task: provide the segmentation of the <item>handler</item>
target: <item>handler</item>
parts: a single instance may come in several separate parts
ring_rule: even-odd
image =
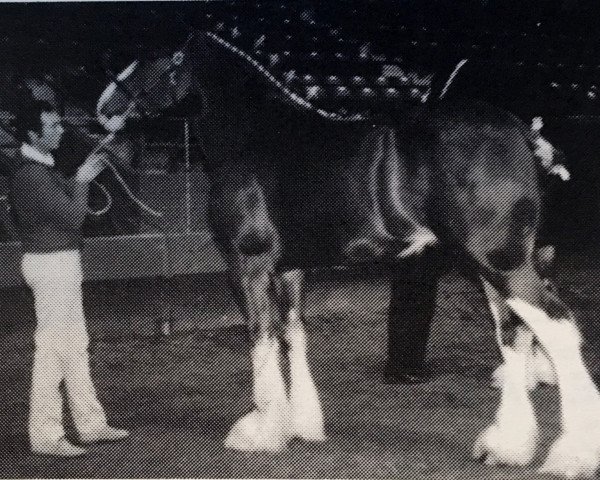
[[[73,178],[67,178],[55,168],[52,152],[58,148],[64,131],[60,113],[48,102],[34,101],[17,113],[16,123],[17,133],[22,143],[20,154],[21,164],[11,177],[10,204],[23,247],[22,274],[34,297],[36,317],[35,345],[29,415],[29,439],[33,453],[60,456],[75,456],[84,454],[86,450],[70,443],[65,437],[63,426],[63,401],[59,386],[63,381],[73,420],[80,442],[84,444],[99,441],[114,441],[127,437],[129,432],[108,426],[104,410],[99,402],[90,376],[88,352],[88,338],[82,301],[82,271],[80,257],[82,242],[81,228],[87,212],[88,185],[103,169],[101,155],[92,155],[81,165]]]

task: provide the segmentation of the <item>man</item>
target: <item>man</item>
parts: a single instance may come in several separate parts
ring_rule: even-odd
[[[70,443],[65,437],[62,420],[63,414],[60,386],[63,381],[77,434],[81,443],[118,440],[126,437],[128,432],[108,426],[103,408],[99,402],[90,376],[88,353],[88,338],[82,302],[82,273],[80,260],[81,230],[87,211],[88,185],[103,169],[102,156],[93,154],[80,166],[73,178],[68,179],[55,168],[52,154],[58,147],[64,132],[60,115],[52,105],[43,101],[33,101],[17,113],[16,126],[19,139],[23,141],[20,152],[21,164],[11,177],[10,202],[16,225],[23,246],[22,273],[34,296],[36,317],[35,346],[29,416],[29,439],[33,453],[60,456],[75,456],[84,454],[86,450]]]

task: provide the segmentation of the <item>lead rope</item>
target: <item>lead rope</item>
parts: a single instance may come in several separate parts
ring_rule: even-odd
[[[103,194],[106,200],[106,203],[104,207],[98,210],[94,210],[88,206],[88,213],[94,216],[98,217],[103,215],[107,213],[110,209],[112,207],[113,201],[112,197],[105,186],[94,179],[91,183],[98,187]]]
[[[109,160],[103,157],[102,161],[106,167],[110,169],[120,185],[130,200],[134,202],[140,209],[153,216],[159,218],[163,216],[163,212],[155,210],[147,205],[134,194],[127,183],[120,174],[115,165]],[[113,201],[112,197],[106,188],[101,184],[95,181],[93,182],[100,187],[108,203],[100,210],[93,210],[88,207],[88,211],[95,216],[99,216],[105,214],[112,207]],[[98,143],[98,145],[87,155],[90,156],[96,153],[107,144],[114,139],[115,134],[111,132]],[[135,105],[132,101],[123,115],[123,118],[126,118]]]

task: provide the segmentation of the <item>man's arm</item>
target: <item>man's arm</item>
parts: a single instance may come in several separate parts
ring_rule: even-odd
[[[18,209],[30,211],[34,215],[42,219],[51,219],[71,230],[81,228],[87,213],[88,191],[88,184],[73,180],[71,187],[71,192],[67,193],[51,178],[49,173],[44,168],[33,165],[26,165],[17,172],[13,181],[12,191],[13,201],[18,204]]]

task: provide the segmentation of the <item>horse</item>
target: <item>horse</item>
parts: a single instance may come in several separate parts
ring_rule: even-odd
[[[556,377],[560,396],[562,429],[539,471],[567,476],[593,476],[600,461],[600,395],[581,357],[581,336],[573,314],[551,282],[543,280],[540,259],[549,257],[535,248],[541,206],[535,138],[527,125],[510,113],[484,102],[452,99],[426,104],[411,115],[377,118],[345,117],[319,109],[289,90],[259,62],[215,33],[195,32],[174,54],[137,59],[108,85],[96,104],[98,120],[110,131],[122,130],[130,119],[158,116],[179,103],[196,110],[195,134],[201,139],[211,184],[208,211],[214,238],[228,264],[233,292],[251,331],[254,409],[234,423],[224,442],[228,448],[250,451],[280,451],[294,438],[318,442],[326,440],[322,408],[307,358],[307,336],[303,322],[303,278],[306,268],[372,263],[396,265],[436,248],[453,253],[457,267],[481,281],[494,319],[496,339],[503,358],[500,405],[493,420],[474,442],[473,455],[489,464],[528,465],[537,451],[539,431],[527,384],[547,358]]]

